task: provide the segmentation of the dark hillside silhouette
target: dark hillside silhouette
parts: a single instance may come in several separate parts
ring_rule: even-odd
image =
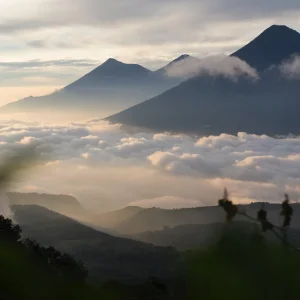
[[[21,240],[22,228],[18,225],[13,223],[12,220],[0,216],[0,236],[1,242],[0,246],[1,282],[1,289],[0,293],[1,299],[61,299],[64,297],[75,297],[77,292],[80,295],[85,286],[85,280],[88,274],[82,262],[76,260],[69,254],[59,252],[54,247],[42,247],[37,241],[29,239]]]
[[[110,280],[118,280],[128,282],[132,282],[141,281],[151,276],[168,277],[172,276],[172,272],[177,256],[175,249],[158,247],[129,239],[115,237],[98,231],[71,219],[42,207],[34,206],[14,206],[13,209],[16,221],[23,227],[23,236],[37,240],[44,246],[52,246],[61,251],[72,254],[75,258],[83,261],[88,269],[91,278],[103,281]]]
[[[215,243],[217,239],[221,236],[225,224],[223,223],[203,224],[199,224],[183,225],[156,231],[149,231],[132,235],[132,238],[148,243],[151,243],[158,246],[168,247],[169,246],[173,247],[180,251],[196,250],[200,248],[204,248]],[[244,221],[234,221],[233,228],[237,231],[242,230],[246,236],[250,235],[255,231],[259,232],[261,229],[259,225],[249,222],[245,219]],[[295,246],[300,248],[300,229],[291,228],[288,232],[288,239]],[[266,239],[271,242],[279,244],[283,241],[277,239],[277,237],[272,233],[268,232],[266,235]]]
[[[105,228],[108,228],[120,234],[127,235],[133,235],[150,231],[160,231],[169,227],[170,228],[187,225],[201,225],[219,223],[223,223],[225,218],[223,210],[216,206],[212,206],[210,207],[200,207],[192,208],[172,209],[148,208],[127,208],[106,214],[97,216],[94,222]],[[265,203],[265,208],[268,212],[268,219],[279,226],[281,206],[280,204],[272,203]],[[300,228],[300,204],[291,204],[294,212],[291,224],[291,228]],[[251,216],[256,217],[257,212],[261,206],[260,202],[244,205],[239,205],[239,208],[246,211]],[[241,215],[237,215],[234,220],[241,221],[247,221],[247,219]],[[110,217],[115,218],[113,223]],[[130,214],[126,213],[130,210]],[[117,216],[121,216],[119,220]]]
[[[49,194],[27,193],[22,193],[11,192],[7,193],[7,197],[8,195],[10,205],[37,205],[42,206],[55,211],[68,214],[84,214],[85,212],[83,208],[75,197],[68,195],[55,195]]]
[[[286,26],[282,25],[273,25],[267,29],[256,38],[248,44],[231,55],[237,57],[247,62],[251,66],[259,71],[261,71],[273,66],[278,66],[285,60],[296,54],[300,54],[300,34],[296,31]]]

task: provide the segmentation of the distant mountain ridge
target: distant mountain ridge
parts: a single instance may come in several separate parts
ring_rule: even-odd
[[[138,213],[144,210],[143,208],[139,207],[130,206],[122,209],[117,210],[101,214],[102,215],[94,215],[93,220],[90,220],[95,222],[95,223],[105,228],[115,228],[122,224],[122,223],[136,215]]]
[[[182,54],[177,58],[172,61],[165,66],[154,72],[163,75],[168,74],[168,71],[172,66],[177,65],[181,63],[183,63],[188,60],[191,62],[198,63],[199,63],[200,59],[194,57],[187,54]]]
[[[93,87],[97,87],[99,85],[109,85],[124,84],[128,83],[133,80],[139,80],[148,78],[152,73],[151,71],[137,64],[126,64],[115,59],[110,58],[101,65],[79,79],[64,88],[66,91],[74,89],[80,89],[85,87],[89,88]],[[116,82],[111,80],[118,80]]]
[[[114,224],[109,225],[106,219],[99,215],[98,218],[98,223],[104,227],[108,227],[121,234],[131,236],[150,231],[159,231],[186,225],[201,225],[219,223],[223,223],[225,219],[225,213],[219,206],[209,206],[207,207],[197,207],[193,208],[171,209],[149,208],[135,208],[134,210],[127,208],[114,212],[110,212],[111,216],[122,215],[120,216],[125,216],[127,211],[131,211],[131,214],[127,214],[126,218],[120,218],[118,223],[115,219]],[[280,221],[279,214],[281,210],[280,204],[265,203],[265,208],[268,212],[268,219],[275,224],[280,225],[278,222]],[[255,203],[238,206],[245,211],[251,216],[255,218],[258,210],[260,209],[262,203]],[[300,229],[300,204],[292,204],[294,210],[294,214],[291,227]],[[248,219],[242,216],[238,216],[234,219],[237,221],[248,221]]]
[[[242,132],[257,134],[266,134],[272,136],[294,134],[300,134],[300,126],[297,115],[300,108],[299,98],[300,90],[299,79],[287,76],[281,72],[281,63],[300,52],[300,34],[285,26],[272,26],[258,37],[241,49],[233,54],[259,70],[259,79],[255,80],[243,75],[237,76],[234,80],[222,74],[213,76],[203,74],[190,79],[156,97],[111,116],[105,119],[113,123],[120,123],[127,127],[132,127],[141,131],[146,129],[158,132],[165,131],[197,135],[212,135],[224,133],[235,134]]]
[[[300,126],[297,113],[300,108],[298,103],[299,87],[299,79],[284,76],[279,66],[288,59],[300,53],[300,34],[296,31],[285,26],[272,25],[252,41],[231,55],[252,67],[258,69],[258,81],[241,74],[233,79],[223,74],[204,74],[198,75],[188,73],[180,77],[180,72],[169,72],[175,67],[179,70],[184,67],[185,62],[197,65],[199,60],[186,54],[180,56],[162,68],[156,71],[151,71],[137,64],[126,64],[111,58],[88,74],[51,95],[39,97],[30,97],[11,103],[0,108],[0,112],[6,113],[44,111],[69,111],[96,113],[100,118],[111,115],[103,120],[113,123],[121,123],[125,128],[137,131],[165,131],[197,135],[211,135],[223,133],[236,134],[240,131],[257,134],[267,134],[272,136],[294,134],[300,134]]]
[[[130,239],[120,238],[95,230],[72,219],[39,206],[33,205],[27,205],[23,206],[15,205],[12,208],[16,222],[23,228],[23,238],[29,238],[34,239],[45,246],[52,246],[61,251],[64,251],[73,255],[78,259],[83,261],[89,270],[89,275],[98,281],[117,280],[131,282],[137,280],[144,280],[152,276],[167,277],[172,275],[172,270],[177,254],[174,249],[158,247]]]
[[[130,106],[141,102],[149,98],[157,95],[175,86],[185,78],[170,78],[163,72],[163,68],[160,72],[155,71],[151,71],[137,64],[127,64],[112,58],[110,58],[101,65],[82,77],[60,90],[49,95],[38,97],[28,97],[8,104],[0,108],[0,113],[31,112],[48,109],[56,110],[67,109],[70,111],[89,111],[96,112],[101,115],[101,111],[105,113],[113,111],[117,112]]]
[[[150,231],[138,234],[132,236],[132,238],[145,242],[151,243],[158,246],[170,246],[175,248],[180,251],[184,251],[196,249],[207,246],[216,242],[220,237],[224,229],[224,222],[219,223],[183,225],[164,229],[166,230],[154,231]],[[243,236],[249,238],[255,231],[260,232],[260,228],[259,224],[254,224],[247,221],[236,221],[232,224],[232,228],[243,232]],[[300,229],[291,228],[289,231],[289,242],[295,246],[300,247]],[[274,242],[281,243],[272,232],[267,232],[265,235],[266,239]]]
[[[59,250],[73,254],[76,258],[84,261],[87,266],[92,277],[103,280],[116,279],[124,281],[134,281],[136,274],[143,274],[144,278],[151,276],[167,277],[172,276],[174,264],[178,257],[178,252],[175,251],[174,247],[181,251],[189,250],[205,246],[216,241],[223,231],[225,222],[225,214],[222,208],[217,206],[193,208],[171,209],[129,207],[98,216],[100,225],[104,225],[108,217],[120,217],[119,223],[115,221],[110,225],[124,237],[117,237],[94,229],[84,225],[68,217],[36,205],[12,205],[15,221],[23,228],[23,238],[31,238],[35,239],[45,246],[53,246]],[[229,230],[239,230],[246,239],[260,230],[260,225],[238,214]],[[300,247],[300,204],[292,204],[294,211],[291,227],[289,231],[289,239],[294,246]],[[272,223],[279,225],[280,204],[264,203],[268,214],[268,218]],[[254,203],[245,205],[238,206],[249,215],[255,218],[262,203]],[[269,241],[276,238],[271,232],[265,236]]]
[[[80,215],[85,213],[84,209],[76,198],[72,196],[68,195],[58,195],[48,194],[30,193],[26,193],[8,192],[7,196],[9,200],[9,204],[12,206],[17,205],[36,205],[44,207],[57,212],[68,214],[75,214]]]

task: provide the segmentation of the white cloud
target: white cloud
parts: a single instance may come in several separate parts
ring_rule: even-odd
[[[99,47],[101,47],[101,60],[110,55],[132,60],[142,56],[148,60],[156,61],[164,57],[166,61],[178,54],[186,53],[202,55],[209,52],[218,53],[236,50],[244,43],[255,37],[261,31],[274,23],[284,23],[297,29],[299,25],[298,15],[300,8],[298,0],[291,0],[283,2],[278,0],[271,2],[267,0],[253,2],[232,0],[226,1],[222,0],[204,1],[187,0],[187,1],[126,0],[117,3],[100,0],[31,0],[29,5],[27,0],[10,0],[11,5],[0,3],[0,33],[4,36],[18,36],[18,46],[14,40],[10,41],[14,51],[20,51],[20,41],[27,55],[33,52],[52,57],[55,52],[69,54],[71,49],[74,54],[81,56],[83,50],[85,57],[92,57],[91,53],[99,59]],[[47,47],[50,51],[46,52]]]
[[[299,11],[300,7],[298,0],[289,0],[284,2],[277,0],[271,3],[267,0],[255,0],[250,3],[246,1],[229,0],[225,2],[223,0],[203,1],[188,0],[186,3],[179,0],[172,1],[168,0],[163,2],[154,0],[125,0],[116,4],[101,0],[69,0],[62,2],[58,0],[16,0],[11,0],[9,5],[1,2],[0,7],[3,12],[4,10],[2,25],[0,27],[3,31],[22,30],[37,27],[44,27],[81,24],[86,25],[116,26],[121,25],[134,25],[136,21],[149,20],[163,22],[164,18],[173,17],[174,21],[177,21],[179,17],[185,17],[187,22],[189,17],[192,22],[201,20],[200,15],[206,21],[220,19],[234,19],[241,20],[255,17],[257,18],[275,16],[281,15],[285,13]],[[23,27],[16,27],[22,23]]]
[[[300,56],[294,56],[294,57],[284,62],[283,63],[280,67],[281,71],[287,76],[292,77],[290,78],[295,78],[299,79],[300,77]]]
[[[217,56],[212,56],[204,58],[198,61],[190,57],[188,57],[173,64],[166,70],[166,75],[170,77],[189,77],[197,75],[207,74],[212,76],[221,75],[234,79],[241,75],[245,75],[253,78],[258,79],[258,74],[255,69],[251,67],[245,62],[236,57],[230,57],[223,55],[219,55]]]

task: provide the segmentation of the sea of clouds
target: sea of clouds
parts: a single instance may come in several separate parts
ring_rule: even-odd
[[[262,135],[261,136],[241,133],[235,136],[225,134],[196,139],[185,135],[170,135],[166,133],[155,134],[147,133],[130,134],[122,131],[119,125],[111,125],[96,119],[82,122],[59,125],[52,125],[12,120],[0,122],[0,158],[29,146],[33,147],[40,156],[37,166],[12,185],[11,189],[30,192],[34,191],[38,192],[71,194],[77,197],[86,208],[102,211],[123,207],[127,205],[137,205],[149,207],[156,206],[168,208],[173,207],[192,207],[204,205],[214,205],[221,195],[224,186],[228,187],[232,199],[241,203],[253,201],[268,201],[277,202],[281,201],[285,192],[289,193],[293,201],[298,201],[300,194],[300,137],[290,137],[277,139]]]

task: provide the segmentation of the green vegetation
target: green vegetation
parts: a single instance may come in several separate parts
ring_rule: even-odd
[[[300,287],[299,283],[300,275],[300,257],[299,252],[296,252],[280,244],[267,243],[255,230],[252,236],[245,238],[243,231],[233,233],[230,229],[224,232],[222,238],[214,245],[204,251],[197,251],[187,254],[186,261],[185,276],[187,284],[188,297],[185,299],[205,299],[209,300],[226,299],[237,300],[241,299],[245,300],[282,299],[297,299],[300,294]]]
[[[133,240],[123,238],[119,238],[93,229],[65,216],[42,207],[25,205],[26,206],[13,206],[14,219],[23,228],[23,236],[33,239],[45,246],[51,245],[60,251],[73,255],[76,259],[84,261],[85,265],[89,271],[89,282],[105,282],[110,280],[114,280],[133,283],[145,281],[152,276],[163,278],[172,277],[174,261],[178,258],[178,252],[171,248],[159,247]]]
[[[140,299],[167,299],[167,285],[156,278],[142,279],[140,283],[132,285],[111,281],[105,283],[95,282],[93,286],[86,282],[88,272],[81,261],[77,261],[70,255],[61,252],[52,247],[43,247],[37,241],[30,239],[20,240],[22,231],[21,226],[13,224],[12,220],[0,216],[0,264],[1,268],[0,283],[0,299],[100,299]],[[139,275],[143,278],[142,274]]]
[[[0,216],[0,251],[1,279],[0,299],[60,299],[61,295],[76,295],[80,294],[85,284],[84,282],[87,276],[87,271],[81,262],[77,262],[72,256],[62,253],[51,247],[46,248],[41,246],[38,242],[28,239],[24,240],[20,240],[22,231],[19,225],[14,225],[12,220]]]
[[[156,278],[150,278],[143,282],[130,285],[115,281],[111,281],[104,284],[89,285],[85,281],[87,272],[81,262],[77,262],[69,254],[63,254],[51,247],[47,248],[40,246],[38,242],[29,239],[20,241],[21,228],[2,216],[0,216],[0,254],[1,276],[0,299],[121,299],[203,299],[207,300],[224,299],[243,299],[247,300],[276,299],[293,299],[300,294],[300,287],[298,283],[300,276],[300,257],[299,253],[281,244],[268,242],[260,235],[254,225],[252,234],[244,234],[244,227],[225,225],[220,239],[213,245],[205,249],[183,253],[174,278],[167,282],[162,282]]]

